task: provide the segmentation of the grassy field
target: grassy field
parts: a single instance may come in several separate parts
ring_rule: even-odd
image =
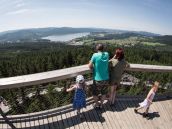
[[[155,42],[141,42],[141,44],[149,46],[166,46],[166,45],[161,43]]]
[[[129,37],[131,38],[122,39],[118,39],[104,40],[95,40],[97,41],[89,40],[85,40],[84,43],[86,45],[92,44],[95,43],[93,44],[100,43],[107,44],[122,45],[132,46],[139,45],[154,46],[166,46],[166,45],[161,43],[155,42],[145,42],[135,37]]]
[[[161,51],[172,51],[172,45],[165,44],[157,42],[152,42],[150,39],[150,42],[147,38],[133,37],[128,37],[130,38],[118,39],[103,40],[99,40],[89,39],[90,38],[82,40],[84,45],[90,45],[100,43],[107,44],[116,45],[117,47],[121,46],[130,47],[137,46],[146,48],[155,49]]]

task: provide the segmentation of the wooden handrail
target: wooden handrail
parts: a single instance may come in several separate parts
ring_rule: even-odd
[[[77,76],[79,74],[84,74],[92,72],[89,70],[88,65],[83,65],[81,66],[72,67],[58,70],[57,70],[45,72],[33,74],[26,75],[13,77],[5,78],[0,79],[0,89],[6,89],[13,88],[24,87],[28,86],[41,84],[65,79]],[[130,67],[125,70],[130,71],[134,71],[151,72],[172,72],[172,66],[164,66],[152,65],[134,64],[130,64]]]
[[[138,64],[130,64],[130,67],[125,70],[130,71],[134,71],[149,72],[172,72],[172,66],[166,66],[152,65]]]

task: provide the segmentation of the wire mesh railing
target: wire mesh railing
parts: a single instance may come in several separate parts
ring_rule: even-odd
[[[70,68],[47,72],[29,75],[0,79],[0,89],[1,87],[0,95],[4,97],[7,102],[7,106],[4,105],[3,109],[7,115],[12,114],[22,114],[41,111],[50,109],[62,106],[71,103],[72,101],[73,92],[69,93],[66,93],[66,88],[70,86],[71,84],[75,83],[75,76],[78,74],[83,74],[88,82],[89,85],[92,84],[91,79],[92,78],[91,71],[89,70],[87,65],[82,65],[84,66],[79,66]],[[160,80],[162,79],[160,74],[164,74],[163,76],[168,77],[166,76],[171,76],[172,68],[171,66],[161,66],[149,65],[131,64],[127,71],[123,76],[121,84],[121,87],[118,88],[118,94],[123,95],[125,94],[130,95],[138,95],[140,94],[144,95],[148,89],[145,80],[150,81],[150,78],[154,80]],[[91,91],[87,91],[87,96],[91,96]],[[165,93],[164,88],[162,88],[161,93]],[[172,80],[167,80],[168,83],[172,82]],[[149,73],[153,71],[159,73]],[[142,75],[142,79],[138,78]],[[131,72],[135,70],[137,72]],[[165,84],[161,85],[164,86]]]

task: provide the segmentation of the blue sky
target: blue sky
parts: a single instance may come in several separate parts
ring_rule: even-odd
[[[62,27],[66,26],[69,27],[91,27],[106,28],[128,30],[143,31],[147,31],[162,34],[168,34],[172,35],[172,0],[0,0],[0,32],[8,30],[20,29],[27,28],[54,27]]]

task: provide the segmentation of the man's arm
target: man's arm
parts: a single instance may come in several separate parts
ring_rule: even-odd
[[[93,64],[91,60],[88,65],[89,68],[92,69],[93,69]]]

